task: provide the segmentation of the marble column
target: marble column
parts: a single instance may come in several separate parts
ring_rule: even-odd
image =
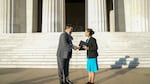
[[[150,2],[149,0],[124,0],[125,6],[125,16],[126,28],[126,32],[150,32],[150,4],[149,6]]]
[[[14,7],[12,11],[12,19],[11,24],[13,27],[12,32],[15,33],[26,33],[26,0],[10,0],[13,1],[13,7]]]
[[[26,32],[28,33],[32,33],[32,29],[33,21],[33,0],[26,0]]]
[[[87,17],[86,21],[87,20],[86,24],[87,26],[85,27],[92,28],[94,31],[99,32],[107,32],[107,21],[106,6],[106,0],[85,0],[86,2],[86,7],[87,5],[86,9],[87,7],[86,12],[86,19]]]
[[[111,13],[109,15],[110,19],[110,32],[115,32],[116,31],[115,26],[115,11],[113,10],[109,12]]]
[[[26,0],[26,33],[31,33],[37,31],[37,26],[38,20],[37,22],[38,18],[37,20],[38,16],[38,0]]]
[[[10,24],[11,18],[11,14],[10,12],[11,8],[10,10],[11,6],[10,8],[11,4],[10,6],[11,2],[10,0],[0,0],[0,33],[10,33],[10,29],[11,25],[10,26],[11,22]]]
[[[64,28],[65,22],[65,0],[43,0],[43,9],[42,24],[42,32],[62,32]]]

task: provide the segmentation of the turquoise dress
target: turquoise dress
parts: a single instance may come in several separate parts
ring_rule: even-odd
[[[98,72],[98,68],[99,70],[98,66],[97,57],[95,58],[87,58],[87,71],[90,72]],[[89,40],[89,39],[87,39],[86,41],[88,44]]]

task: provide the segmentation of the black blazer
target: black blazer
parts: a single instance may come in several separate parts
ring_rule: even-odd
[[[98,55],[98,51],[97,53],[98,48],[97,43],[95,38],[91,37],[89,40],[88,44],[89,50],[87,50],[87,57],[90,58],[96,58]]]

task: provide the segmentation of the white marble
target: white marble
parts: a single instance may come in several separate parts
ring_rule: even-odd
[[[0,34],[0,67],[15,68],[13,67],[22,68],[34,68],[57,68],[56,56],[56,52],[60,33],[33,33],[35,34],[29,33],[24,33],[20,34]],[[98,59],[99,61],[100,68],[110,68],[112,64],[113,66],[117,60],[118,62],[120,58],[124,59],[126,55],[131,57],[126,59],[126,65],[122,65],[123,68],[127,68],[131,61],[132,61],[136,58],[138,58],[138,62],[141,63],[137,66],[140,67],[150,67],[150,34],[148,33],[102,33],[98,32],[94,36],[97,40],[98,45],[99,47],[98,51],[99,55]],[[71,59],[71,63],[70,63],[72,68],[85,68],[86,60],[86,51],[73,51],[73,58]],[[80,40],[86,40],[84,33],[73,33],[74,40],[73,41],[74,44],[77,45],[79,44]]]
[[[33,6],[34,0],[26,0],[26,33],[32,33],[33,23],[33,9],[34,11]]]
[[[43,0],[43,18],[42,22],[43,20],[42,28],[42,32],[59,32],[63,31],[64,26],[65,22],[65,8],[64,10],[65,6],[65,0]]]
[[[10,15],[11,17],[10,12],[10,7],[11,9],[10,4],[11,4],[10,0],[0,0],[0,33],[10,33],[10,22],[11,18]]]
[[[116,31],[115,26],[115,11],[113,10],[111,11],[110,12],[110,16],[109,14],[110,18],[110,32],[115,32]]]
[[[86,8],[87,12],[86,10],[87,15],[86,16],[87,20],[88,20],[86,24],[88,28],[91,28],[98,32],[107,32],[107,20],[106,15],[107,17],[106,10],[106,0],[85,0],[87,5],[86,4]]]
[[[148,0],[124,0],[125,12],[126,28],[126,32],[150,32],[150,13],[149,15],[150,11],[150,5],[149,7],[150,1]]]

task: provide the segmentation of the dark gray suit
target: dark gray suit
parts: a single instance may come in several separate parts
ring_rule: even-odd
[[[70,59],[72,56],[72,50],[73,46],[72,42],[71,35],[70,35],[65,32],[61,34],[59,39],[59,43],[57,52],[57,56],[58,70],[58,74],[60,82],[62,84],[62,82],[66,82],[64,81],[68,80],[69,74],[69,63]]]

